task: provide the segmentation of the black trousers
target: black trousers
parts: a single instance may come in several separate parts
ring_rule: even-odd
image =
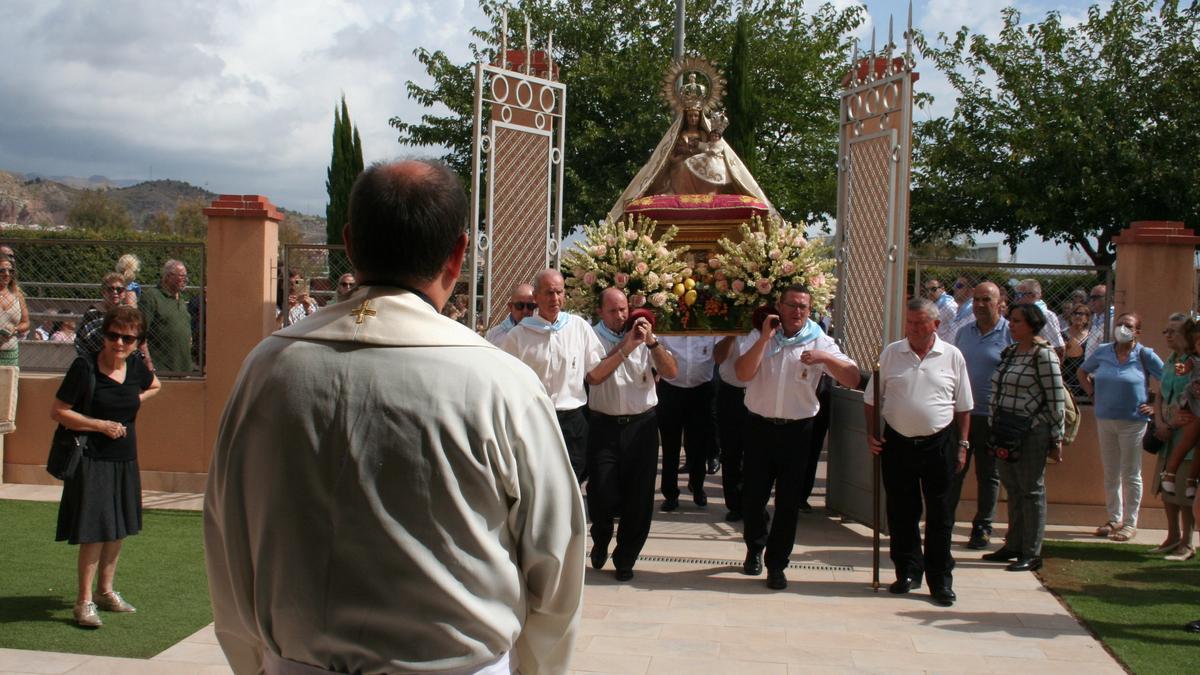
[[[721,381],[718,385],[717,399],[717,423],[722,469],[722,484],[725,503],[728,511],[742,512],[743,466],[743,450],[745,429],[748,413],[744,404],[745,389]]]
[[[954,561],[951,555],[951,536],[954,520],[948,497],[952,487],[957,466],[958,428],[952,424],[933,435],[919,438],[909,438],[901,435],[890,427],[885,427],[881,465],[882,477],[886,492],[886,511],[890,535],[890,555],[898,579],[907,576],[918,578],[924,575],[931,589],[951,586]],[[924,551],[922,556],[920,523],[923,496],[926,517]]]
[[[812,418],[778,424],[750,412],[747,419],[744,452],[744,487],[743,494],[744,542],[750,552],[766,550],[764,561],[768,570],[781,570],[787,565],[794,545],[803,475],[811,449]],[[765,509],[773,486],[775,491],[775,513],[768,533]]]
[[[693,492],[703,490],[707,459],[711,457],[715,434],[715,426],[712,414],[713,381],[707,382],[692,388],[680,388],[661,380],[657,386],[658,403],[657,417],[662,447],[662,470],[661,491],[664,497],[674,499],[679,497],[678,475],[679,463],[683,435],[686,430],[688,445],[687,449],[688,489]]]
[[[811,445],[812,449],[804,474],[800,498],[801,503],[807,503],[813,492],[820,457],[825,441],[829,426],[831,406],[832,378],[828,375],[822,375],[816,391],[820,408],[813,420],[812,441]]]
[[[556,410],[557,417],[567,450],[570,461],[578,483],[582,484],[587,478],[587,460],[588,422],[585,413],[585,406],[571,410]]]
[[[614,533],[614,517],[621,520],[616,534],[617,544],[612,557],[616,569],[632,569],[650,531],[654,502],[654,487],[657,465],[658,432],[655,413],[652,409],[639,415],[626,417],[615,417],[591,411],[588,449],[589,460],[587,498],[593,544],[606,551]]]
[[[990,417],[983,415],[971,415],[969,438],[971,448],[967,454],[967,461],[962,471],[956,474],[949,498],[951,516],[954,517],[960,499],[963,482],[972,465],[972,455],[975,460],[975,475],[977,483],[977,509],[972,521],[973,527],[979,527],[990,534],[998,499],[1000,479],[995,457],[990,454],[988,447],[988,440],[990,436]]]

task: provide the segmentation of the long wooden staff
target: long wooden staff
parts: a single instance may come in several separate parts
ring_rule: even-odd
[[[873,537],[873,556],[872,587],[877,593],[880,586],[880,526],[881,470],[881,455],[872,453],[873,469],[872,485],[873,507],[872,519]],[[880,423],[882,406],[880,380],[880,367],[878,361],[874,367],[872,379],[873,385],[873,417],[869,432],[882,441],[882,432]]]

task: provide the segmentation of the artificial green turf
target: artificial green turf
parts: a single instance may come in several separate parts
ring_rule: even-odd
[[[146,510],[141,533],[126,540],[119,559],[114,586],[138,611],[132,614],[99,613],[105,625],[97,630],[76,627],[72,614],[76,591],[76,563],[78,547],[54,541],[58,504],[0,499],[0,531],[3,535],[0,551],[0,647],[31,650],[142,658],[156,655],[213,621],[203,560],[202,517],[199,512]]]
[[[1198,561],[1172,562],[1148,553],[1150,546],[1048,541],[1042,546],[1045,565],[1039,575],[1048,588],[1060,596],[1133,673],[1175,673],[1200,671],[1200,635],[1184,632],[1183,625],[1200,617],[1200,565]]]

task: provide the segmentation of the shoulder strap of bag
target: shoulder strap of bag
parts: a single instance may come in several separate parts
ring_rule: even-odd
[[[84,387],[81,408],[76,411],[85,415],[90,415],[92,400],[94,395],[95,385],[95,372],[93,363],[90,357],[78,356],[77,361],[83,361],[84,373]]]

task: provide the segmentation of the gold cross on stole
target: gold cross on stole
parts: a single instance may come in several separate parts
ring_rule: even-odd
[[[377,314],[376,310],[370,308],[370,301],[365,299],[360,306],[350,312],[351,315],[355,316],[355,324],[362,324],[365,317],[373,317]]]

